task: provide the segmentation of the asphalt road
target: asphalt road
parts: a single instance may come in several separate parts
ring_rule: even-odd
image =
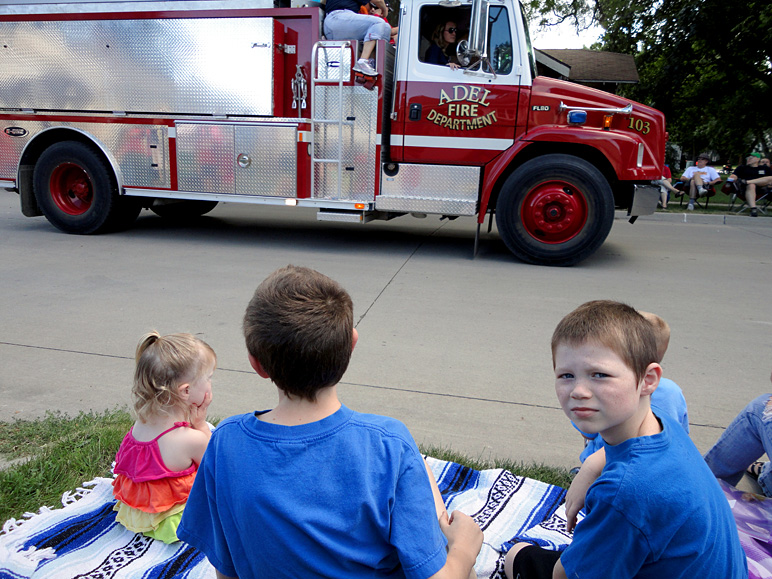
[[[393,415],[406,423],[418,442],[455,449],[477,458],[501,457],[569,466],[577,465],[581,442],[560,409],[554,393],[549,340],[557,321],[574,307],[590,299],[613,298],[662,315],[672,326],[671,346],[663,364],[666,375],[681,385],[689,405],[692,438],[704,452],[747,401],[770,388],[771,353],[772,219],[750,218],[684,224],[681,216],[642,218],[633,226],[618,218],[605,245],[592,257],[573,269],[523,265],[509,254],[495,232],[483,236],[477,257],[472,259],[474,224],[468,217],[449,222],[431,216],[422,220],[407,217],[362,226],[315,222],[315,212],[296,208],[222,205],[193,225],[173,226],[145,210],[133,228],[123,233],[86,237],[61,234],[43,218],[23,218],[15,194],[0,191],[0,421],[36,417],[51,409],[71,413],[128,404],[136,341],[147,330],[196,332],[212,346],[219,356],[211,413],[219,417],[273,406],[276,388],[252,373],[247,361],[240,328],[244,308],[257,284],[273,270],[288,263],[310,266],[340,281],[352,294],[360,339],[339,391],[343,402],[357,410]]]

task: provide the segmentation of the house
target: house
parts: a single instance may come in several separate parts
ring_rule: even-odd
[[[616,94],[619,84],[639,83],[639,79],[633,55],[585,49],[535,49],[538,75],[560,78]]]

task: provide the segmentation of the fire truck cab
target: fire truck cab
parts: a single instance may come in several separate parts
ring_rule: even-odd
[[[607,93],[538,75],[521,4],[512,0],[401,0],[397,46],[379,41],[375,53],[376,79],[354,73],[360,42],[327,40],[322,36],[323,11],[319,6],[281,6],[267,0],[72,3],[8,5],[0,12],[0,187],[19,193],[24,216],[42,215],[66,233],[92,234],[130,225],[144,207],[164,217],[192,218],[210,211],[219,201],[315,208],[318,219],[361,223],[411,214],[474,218],[478,229],[494,218],[504,243],[518,258],[530,263],[571,266],[595,252],[609,234],[616,207],[627,209],[631,218],[654,212],[659,191],[650,182],[661,177],[666,135],[661,112]],[[456,67],[431,63],[427,57],[435,28],[449,21],[457,27]]]

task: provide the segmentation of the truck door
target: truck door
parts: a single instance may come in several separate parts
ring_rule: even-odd
[[[456,63],[456,44],[468,37],[471,17],[471,3],[451,7],[449,2],[419,1],[402,15],[400,28],[395,103],[396,118],[392,124],[391,156],[394,161],[417,163],[464,165],[484,165],[514,143],[521,84],[530,84],[529,56],[521,51],[511,2],[491,0],[486,9],[488,23],[487,60],[464,69],[436,63],[441,44],[448,41],[456,41],[442,51]]]

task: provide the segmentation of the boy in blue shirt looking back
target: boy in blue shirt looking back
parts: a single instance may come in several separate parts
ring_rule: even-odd
[[[586,517],[576,525],[572,542],[562,554],[525,543],[516,544],[506,556],[505,571],[509,579],[572,578],[743,579],[748,577],[746,558],[740,544],[735,521],[723,492],[689,437],[673,418],[653,414],[649,402],[661,376],[653,327],[632,307],[613,301],[593,301],[579,307],[560,321],[551,339],[556,393],[564,412],[583,432],[600,434],[605,442],[606,464],[597,480],[588,488],[585,505]]]
[[[359,334],[353,326],[353,306],[349,294],[335,281],[311,269],[288,266],[273,273],[259,285],[246,310],[243,325],[250,363],[258,375],[276,384],[279,402],[273,409],[231,417],[216,427],[201,463],[177,535],[203,552],[214,566],[218,577],[239,577],[359,579],[363,578],[468,579],[482,543],[482,532],[470,516],[455,511],[449,520],[433,478],[407,428],[394,418],[356,413],[339,403],[336,388],[346,369]]]

